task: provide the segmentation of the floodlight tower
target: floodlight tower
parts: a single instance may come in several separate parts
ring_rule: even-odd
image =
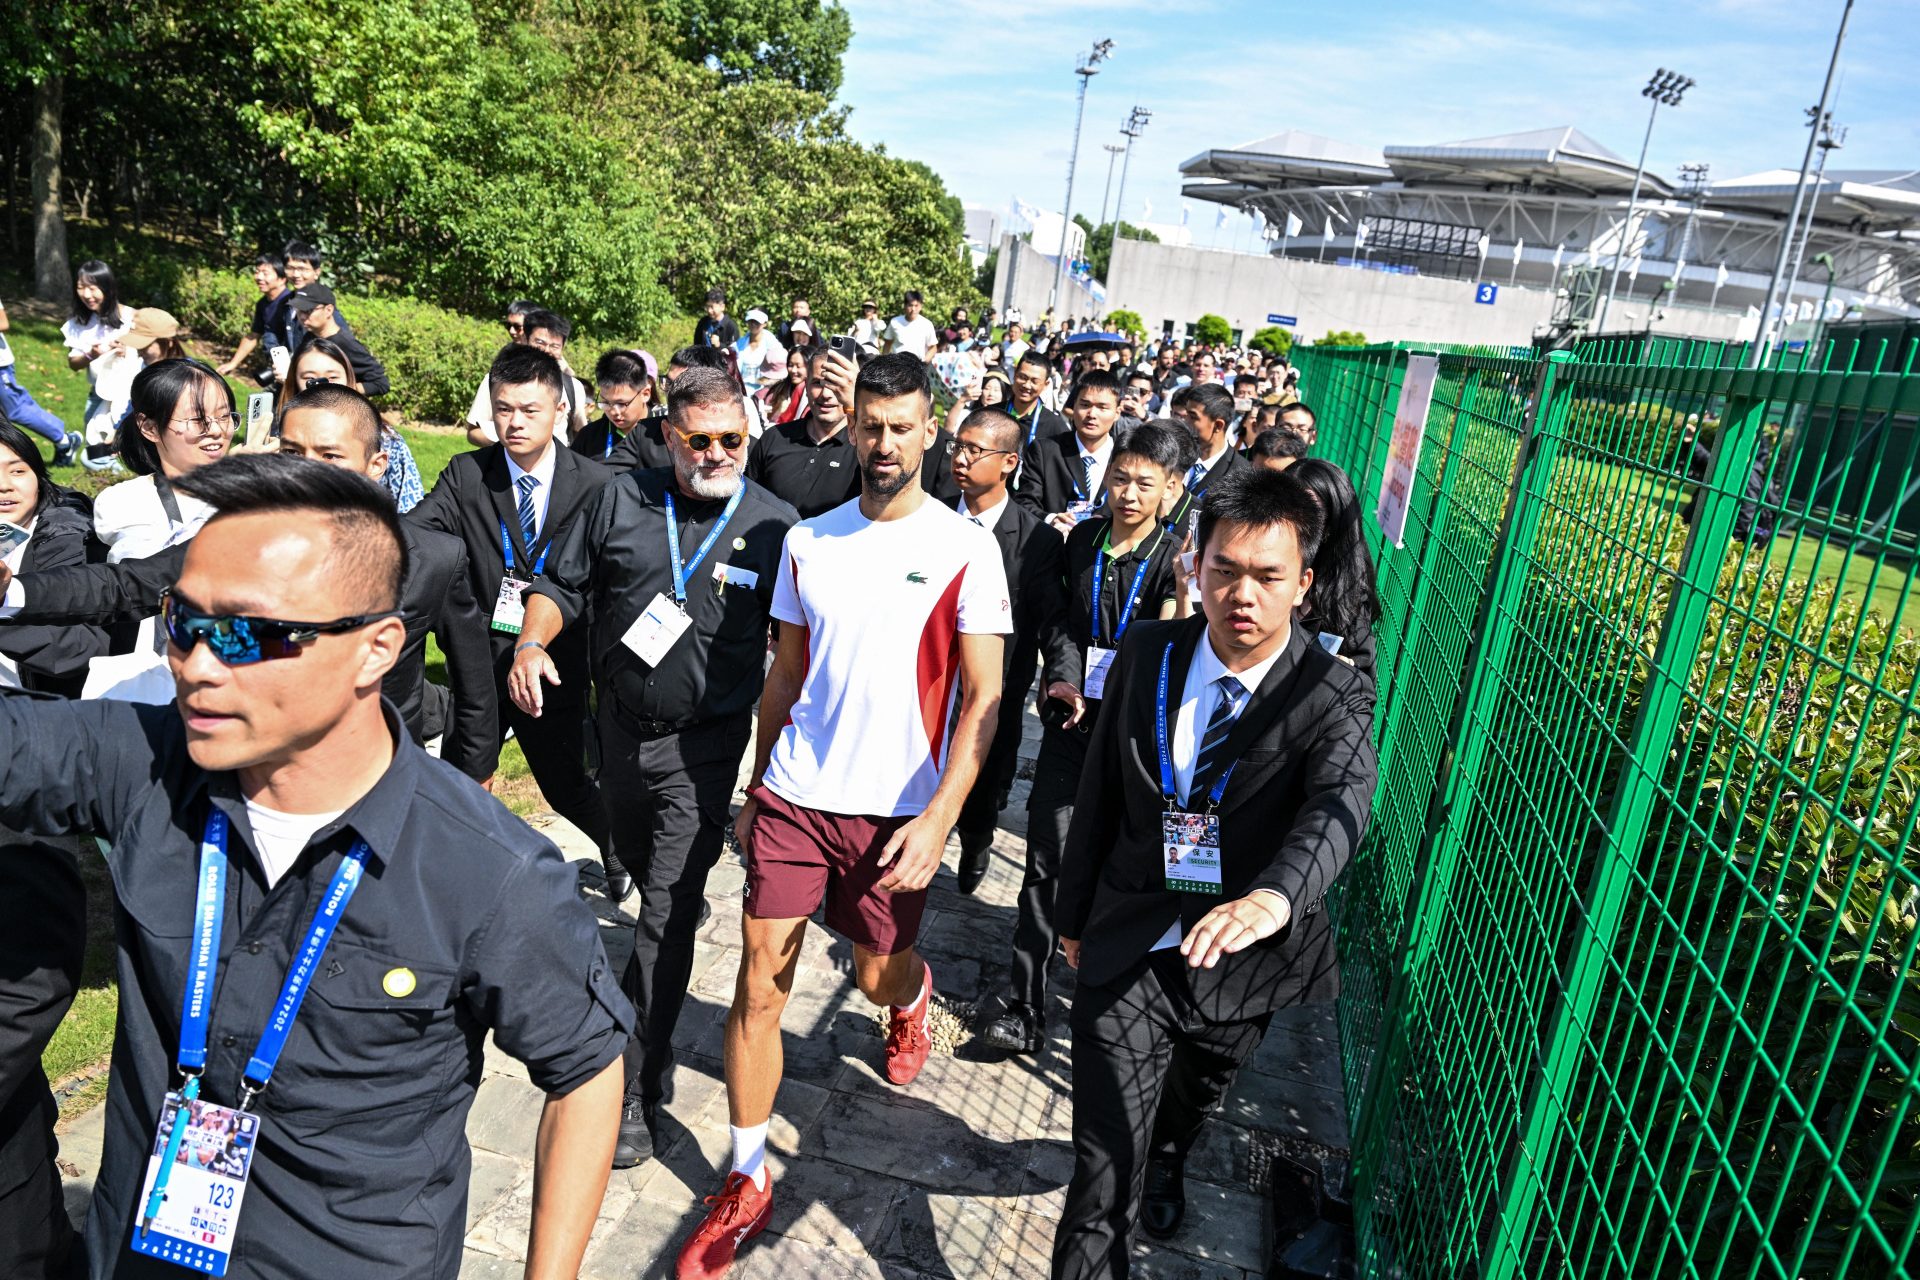
[[[1638,198],[1642,184],[1647,153],[1658,109],[1660,105],[1679,106],[1686,90],[1695,84],[1694,79],[1660,67],[1642,91],[1642,96],[1651,100],[1649,117],[1626,218],[1615,246],[1614,259],[1608,291],[1595,332],[1604,334],[1608,312],[1617,290],[1625,239],[1633,233]]]
[[[1149,110],[1135,105],[1119,131],[1128,138],[1121,166],[1120,186],[1115,205],[1115,240],[1119,238],[1120,229],[1124,224],[1124,192],[1132,146],[1134,142],[1143,132],[1153,113]]]
[[[1071,204],[1075,169],[1086,95],[1091,78],[1098,73],[1098,65],[1112,55],[1113,40],[1100,40],[1081,60],[1075,72],[1080,79],[1075,127],[1068,165],[1066,194],[1061,213],[1062,228],[1051,307],[1060,307],[1066,268],[1068,239],[1071,226]]]

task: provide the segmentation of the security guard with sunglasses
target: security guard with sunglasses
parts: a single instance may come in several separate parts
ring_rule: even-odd
[[[555,849],[465,777],[412,743],[380,685],[407,641],[398,603],[407,559],[394,506],[381,488],[345,470],[287,456],[249,454],[183,476],[180,489],[218,509],[192,544],[163,610],[177,706],[53,701],[0,693],[0,824],[43,835],[93,834],[105,840],[116,905],[118,1011],[103,1153],[85,1233],[93,1277],[407,1275],[451,1279],[459,1273],[471,1158],[464,1133],[489,1033],[543,1091],[527,1275],[576,1275],[605,1188],[630,1020],[570,868]]]
[[[724,846],[732,797],[762,686],[772,595],[786,533],[799,519],[793,508],[744,476],[750,438],[737,388],[725,371],[694,367],[677,376],[664,433],[672,466],[631,471],[607,484],[562,536],[542,576],[532,587],[507,689],[524,715],[544,715],[561,676],[547,650],[564,631],[588,626],[601,749],[601,789],[611,821],[614,852],[639,885],[633,953],[621,980],[635,1014],[636,1032],[626,1056],[626,1091],[614,1167],[632,1167],[651,1156],[660,1107],[670,1099],[673,1031],[686,996],[707,876]]]

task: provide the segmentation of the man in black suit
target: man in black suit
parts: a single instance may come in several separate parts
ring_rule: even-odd
[[[1055,1278],[1125,1277],[1136,1208],[1151,1235],[1175,1234],[1184,1213],[1183,1160],[1278,1007],[1333,998],[1339,985],[1334,933],[1322,902],[1365,832],[1376,778],[1369,691],[1355,672],[1291,624],[1308,588],[1321,525],[1320,509],[1305,489],[1283,474],[1259,471],[1210,485],[1199,523],[1204,616],[1135,626],[1121,646],[1090,747],[1056,895],[1062,946],[1079,977],[1072,1011],[1075,1167],[1054,1246]]]
[[[1247,460],[1231,447],[1230,428],[1234,415],[1234,401],[1231,392],[1215,382],[1196,382],[1175,392],[1172,397],[1171,416],[1185,424],[1198,444],[1199,457],[1183,478],[1185,494],[1169,516],[1169,522],[1177,527],[1191,527],[1190,517],[1212,484],[1249,466]]]
[[[1022,449],[1042,439],[1067,434],[1071,429],[1064,417],[1043,405],[1042,397],[1052,378],[1053,368],[1046,355],[1028,347],[1014,364],[1011,382],[1011,398],[1008,411],[1022,426]]]
[[[1064,536],[1103,503],[1106,471],[1113,452],[1112,431],[1118,419],[1123,389],[1117,378],[1106,370],[1096,370],[1081,377],[1070,392],[1066,413],[1072,429],[1065,434],[1042,438],[1024,447],[1016,500]]]
[[[466,545],[472,594],[491,610],[489,637],[500,717],[495,742],[511,726],[543,795],[556,812],[589,836],[607,859],[610,826],[587,761],[589,741],[588,628],[573,629],[556,640],[550,654],[561,679],[538,718],[524,713],[507,694],[507,680],[524,614],[524,588],[539,576],[560,534],[613,474],[600,464],[558,444],[554,431],[566,412],[561,367],[553,357],[533,346],[503,347],[489,374],[498,444],[454,457],[408,522],[458,537]],[[627,890],[608,859],[611,897],[620,899]]]
[[[484,622],[470,585],[466,550],[458,539],[420,526],[405,526],[409,564],[401,593],[407,644],[382,686],[416,742],[425,740],[427,682],[425,664],[427,636],[436,636],[444,655],[451,688],[450,710],[442,736],[441,759],[483,783],[494,774],[498,753],[498,709]],[[7,622],[92,623],[102,625],[150,617],[158,611],[161,592],[177,580],[189,544],[185,542],[147,557],[110,564],[87,565],[20,575],[24,606]],[[378,483],[387,466],[377,409],[360,393],[337,384],[319,384],[295,394],[281,413],[279,451],[353,470]]]
[[[1064,542],[1035,515],[1009,498],[1007,485],[1019,461],[1020,425],[1000,409],[977,409],[960,424],[949,471],[962,494],[957,510],[990,530],[998,543],[1010,595],[1014,631],[1005,648],[1002,701],[992,747],[955,825],[962,849],[957,876],[959,892],[973,894],[985,876],[995,827],[1013,781],[1021,738],[1024,703],[1036,671],[1041,627],[1060,606],[1065,578]]]

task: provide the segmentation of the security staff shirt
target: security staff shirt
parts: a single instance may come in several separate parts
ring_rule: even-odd
[[[1065,605],[1043,629],[1042,645],[1045,656],[1045,682],[1063,681],[1082,688],[1087,647],[1095,644],[1108,649],[1118,649],[1117,629],[1137,575],[1143,575],[1130,618],[1158,618],[1164,603],[1175,598],[1176,588],[1171,557],[1177,549],[1170,529],[1158,524],[1139,543],[1116,557],[1104,548],[1110,535],[1111,521],[1091,518],[1072,528],[1065,541]],[[1099,637],[1094,636],[1092,588],[1096,559],[1105,561],[1102,569]]]
[[[414,746],[386,704],[395,757],[373,789],[316,831],[287,874],[270,888],[236,776],[194,766],[177,709],[110,701],[64,702],[0,693],[0,824],[47,834],[100,835],[115,891],[119,1001],[103,1156],[86,1231],[95,1274],[178,1280],[178,1267],[131,1253],[128,1243],[164,1095],[180,1083],[175,1068],[193,925],[200,841],[211,809],[231,822],[226,899],[202,1097],[229,1106],[329,880],[356,839],[371,847],[362,878],[313,977],[269,1086],[252,1104],[262,1123],[229,1277],[410,1275],[454,1280],[461,1264],[470,1163],[464,1124],[481,1078],[485,1037],[526,1064],[537,1089],[565,1095],[620,1057],[631,1031],[631,1008],[610,971],[593,917],[577,896],[577,875],[556,849],[463,775]]]
[[[702,560],[686,569],[686,611],[692,623],[653,668],[622,640],[658,594],[674,599],[665,498],[675,479],[670,467],[630,472],[609,482],[557,543],[543,576],[529,589],[559,606],[566,626],[575,626],[591,606],[590,653],[596,687],[628,718],[676,728],[749,711],[760,695],[770,607],[785,534],[798,519],[792,507],[748,480],[740,503]],[[683,566],[690,562],[725,511],[726,501],[691,498],[674,488],[674,514]]]
[[[812,415],[769,427],[751,446],[745,474],[796,509],[800,518],[809,519],[846,502],[859,493],[859,470],[848,422],[827,439],[816,442],[811,434]]]

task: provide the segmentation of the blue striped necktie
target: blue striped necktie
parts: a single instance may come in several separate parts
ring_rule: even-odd
[[[533,493],[540,483],[533,475],[522,474],[516,481],[518,492],[517,512],[525,543],[530,552],[534,543],[537,530],[536,510],[533,501]]]
[[[1096,470],[1098,466],[1098,458],[1092,454],[1083,454],[1081,459],[1084,471],[1082,492],[1085,497],[1089,499],[1093,497],[1093,487]]]
[[[1216,702],[1201,740],[1188,793],[1188,804],[1196,804],[1207,795],[1222,768],[1226,766],[1225,751],[1226,742],[1249,696],[1245,687],[1235,675],[1222,675],[1211,683],[1216,691]]]

